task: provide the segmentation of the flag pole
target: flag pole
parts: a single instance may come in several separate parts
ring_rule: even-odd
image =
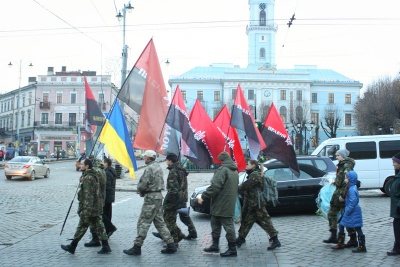
[[[62,233],[68,217],[73,204],[75,198],[78,191],[79,187],[81,183],[80,180],[76,189],[76,191],[73,198],[69,208],[68,210],[63,224],[62,227],[60,234],[60,237]]]

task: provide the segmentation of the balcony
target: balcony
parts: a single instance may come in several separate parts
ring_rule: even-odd
[[[67,122],[69,121],[64,122],[46,121],[35,121],[34,124],[35,127],[40,128],[48,128],[57,129],[61,129],[68,130],[66,129],[72,130],[72,128],[76,125],[76,121],[75,123]]]
[[[46,109],[50,109],[50,102],[46,102],[48,101],[44,102],[40,102],[40,108]]]
[[[99,108],[102,110],[106,110],[106,103],[102,102],[101,102],[99,103],[98,104]]]

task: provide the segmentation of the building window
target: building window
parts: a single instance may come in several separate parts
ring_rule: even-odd
[[[352,125],[351,120],[352,119],[351,114],[345,114],[345,126],[351,126]]]
[[[26,98],[24,94],[22,97],[22,106],[25,106],[25,100]]]
[[[32,103],[32,99],[33,101],[32,97],[32,93],[29,93],[29,97],[28,102],[30,106]]]
[[[220,110],[218,109],[213,109],[213,120],[216,118],[219,113]]]
[[[319,124],[319,113],[315,112],[312,112],[311,115],[311,121],[315,123],[315,126],[318,126]]]
[[[218,91],[214,91],[214,101],[220,101],[220,93],[222,92]]]
[[[78,125],[76,123],[76,113],[69,113],[69,126],[74,126]]]
[[[328,103],[330,104],[334,104],[334,93],[329,93],[328,96]]]
[[[23,110],[21,113],[21,127],[24,127],[24,119],[25,113]]]
[[[18,111],[15,115],[15,128],[18,128]]]
[[[317,97],[317,93],[312,93],[312,103],[318,103]]]
[[[31,110],[28,110],[27,113],[27,126],[28,126],[32,125],[30,124],[31,120]]]
[[[57,103],[57,104],[61,104],[62,102],[62,93],[57,93],[57,101],[56,99]]]
[[[266,26],[266,12],[263,10],[260,11],[259,22],[260,26]]]
[[[76,102],[76,95],[77,97],[76,93],[71,93],[71,104],[75,104]]]
[[[345,104],[351,104],[351,94],[346,94],[345,97]]]
[[[235,99],[236,97],[236,95],[237,89],[232,89],[232,99]]]
[[[296,100],[298,101],[302,101],[302,92],[303,91],[299,90],[297,91],[296,92]]]
[[[43,93],[43,101],[44,103],[48,103],[49,99],[49,93]]]
[[[1,103],[1,112],[5,112],[3,110],[3,103]]]
[[[105,93],[101,92],[99,94],[99,101],[98,102],[100,103],[104,103],[104,94]]]
[[[186,101],[186,92],[187,91],[183,90],[181,92],[183,100]]]
[[[281,90],[280,93],[280,100],[286,100],[286,90]]]
[[[197,91],[197,98],[199,101],[203,101],[203,91]]]
[[[280,111],[279,111],[282,122],[285,123],[287,122],[287,108],[285,106],[281,106],[280,109]]]
[[[248,100],[254,100],[255,98],[255,94],[253,89],[249,89],[251,90],[248,90]]]
[[[18,109],[20,106],[20,102],[19,104],[20,100],[19,102],[19,96],[17,96],[16,99],[16,108]]]
[[[265,48],[261,48],[260,51],[260,59],[265,59],[266,55],[265,54]]]
[[[62,124],[62,113],[55,113],[55,124]]]

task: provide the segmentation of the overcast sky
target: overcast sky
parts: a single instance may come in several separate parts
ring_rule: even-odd
[[[21,86],[27,85],[28,76],[46,75],[48,66],[54,67],[55,71],[60,71],[62,66],[66,66],[68,70],[93,70],[100,74],[111,74],[113,83],[120,85],[120,79],[122,40],[122,24],[116,18],[116,12],[130,1],[119,0],[30,0],[8,1],[2,0],[0,4],[0,94],[18,88],[19,76],[19,63],[22,59],[21,76]],[[373,81],[382,77],[398,75],[400,68],[400,38],[398,34],[400,22],[400,0],[395,0],[275,0],[275,22],[278,26],[276,41],[276,61],[278,69],[291,68],[295,65],[308,64],[316,65],[320,68],[332,69],[346,76],[364,83],[364,88]],[[196,66],[207,66],[212,63],[232,63],[243,67],[247,67],[247,37],[245,29],[248,24],[248,0],[140,0],[131,2],[135,9],[126,16],[126,43],[129,47],[128,69],[130,70],[151,37],[153,36],[160,62],[168,58],[171,63],[168,67],[162,65],[164,76],[178,75]],[[296,19],[290,29],[286,24],[294,12]],[[11,69],[7,66],[10,61],[15,64]],[[27,67],[31,61],[35,67],[31,69]]]

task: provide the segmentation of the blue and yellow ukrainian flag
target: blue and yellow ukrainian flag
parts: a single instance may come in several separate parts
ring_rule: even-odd
[[[103,128],[100,134],[99,141],[105,144],[107,150],[112,157],[129,170],[130,176],[133,179],[135,179],[134,171],[137,170],[136,157],[135,159],[134,151],[130,137],[127,128],[125,120],[117,100],[113,109],[109,115]]]

